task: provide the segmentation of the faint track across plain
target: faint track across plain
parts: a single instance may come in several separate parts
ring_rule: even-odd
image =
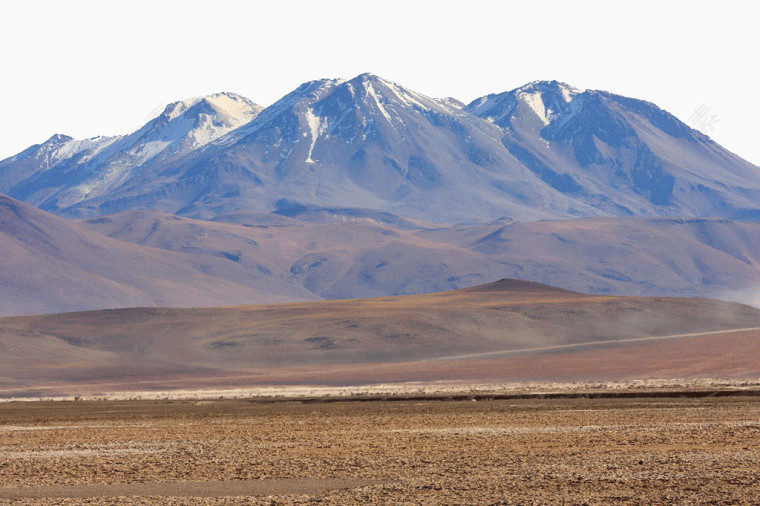
[[[676,334],[661,336],[649,336],[643,337],[575,343],[556,345],[485,352],[431,358],[426,361],[458,360],[474,358],[481,358],[537,352],[553,351],[558,350],[571,350],[577,348],[583,348],[630,343],[636,343],[652,341],[657,341],[693,337],[700,337],[733,333],[760,331],[760,327],[750,327],[746,328],[690,333]]]

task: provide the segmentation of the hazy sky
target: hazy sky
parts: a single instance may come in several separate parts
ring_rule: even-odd
[[[368,71],[432,97],[452,96],[467,102],[485,94],[506,91],[537,79],[558,79],[580,88],[600,89],[652,101],[755,164],[760,164],[760,144],[755,119],[759,113],[756,54],[758,46],[753,2],[605,1],[539,2],[386,0],[382,2],[333,1],[140,1],[25,1],[0,3],[1,84],[4,116],[0,124],[0,158],[5,158],[58,132],[78,138],[130,133],[170,102],[220,91],[235,91],[266,107],[303,82],[324,77],[350,78]]]

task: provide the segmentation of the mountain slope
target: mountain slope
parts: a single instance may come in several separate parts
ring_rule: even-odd
[[[558,190],[592,206],[608,216],[649,215],[730,217],[742,219],[756,217],[760,195],[760,172],[758,168],[722,148],[707,137],[651,103],[600,91],[579,91],[565,84],[553,81],[532,83],[509,92],[483,97],[466,106],[465,110],[489,121],[503,129],[503,145],[539,178]]]
[[[431,99],[367,73],[349,81],[325,80],[306,83],[264,111],[252,122],[187,157],[162,166],[147,180],[142,180],[92,202],[103,214],[121,211],[138,206],[203,218],[241,209],[267,211],[305,204],[318,206],[371,208],[431,221],[474,220],[506,214],[528,220],[565,214],[575,204],[533,176],[500,143],[500,129],[465,112],[449,102]]]
[[[73,170],[106,147],[119,139],[119,137],[99,137],[91,139],[78,141],[68,136],[56,134],[41,144],[32,146],[15,156],[0,161],[0,193],[7,194],[12,193],[16,187],[23,184],[32,185],[34,181],[52,168],[64,173]]]
[[[4,196],[0,196],[0,305],[0,314],[28,314],[79,310],[96,308],[163,305],[188,306],[240,303],[246,300],[253,302],[310,298],[310,293],[283,285],[280,290],[265,291],[206,273],[201,269],[187,264],[186,258],[179,254],[112,239],[88,230],[81,225],[46,213]]]
[[[598,293],[636,295],[661,295],[699,297],[713,297],[741,301],[756,305],[760,299],[760,225],[726,220],[690,218],[591,218],[528,223],[497,224],[487,227],[460,227],[419,232],[421,237],[477,252],[500,266],[503,275],[551,283],[567,288]]]
[[[126,136],[78,142],[64,136],[55,136],[42,145],[0,163],[0,178],[4,191],[11,196],[52,212],[59,212],[100,195],[110,194],[126,181],[140,179],[152,165],[178,158],[201,147],[252,119],[261,111],[261,107],[238,95],[230,93],[221,93],[174,103],[167,106],[162,113],[135,132]],[[19,172],[18,164],[32,165],[36,160],[40,166],[44,159],[44,167],[28,174],[29,178],[6,177],[6,173]]]
[[[82,221],[89,229],[121,240],[182,253],[188,263],[234,280],[249,280],[271,291],[281,284],[302,286],[316,296],[333,299],[421,293],[468,287],[506,276],[539,281],[581,291],[606,294],[708,296],[756,303],[760,284],[760,224],[710,219],[687,219],[603,218],[426,228],[410,228],[408,223],[383,223],[363,216],[319,223],[277,217],[274,223],[268,215],[250,215],[247,219],[239,218],[241,225],[200,221],[152,212],[132,212]]]

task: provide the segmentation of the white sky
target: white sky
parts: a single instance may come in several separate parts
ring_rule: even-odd
[[[760,112],[757,84],[757,41],[754,2],[636,1],[445,1],[385,0],[381,2],[336,1],[197,1],[193,0],[65,1],[6,0],[0,4],[0,86],[4,116],[0,124],[0,160],[60,132],[77,138],[130,133],[170,102],[220,91],[235,91],[266,107],[307,80],[329,77],[350,78],[367,71],[433,97],[452,96],[467,102],[485,94],[506,91],[537,79],[558,79],[580,88],[601,89],[653,102],[687,122],[702,104],[716,120],[706,123],[710,137],[753,163],[760,164],[760,144],[755,119]]]

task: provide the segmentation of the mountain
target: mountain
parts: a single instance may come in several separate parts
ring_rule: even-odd
[[[412,228],[408,222],[383,222],[360,216],[322,223],[281,217],[275,222],[267,215],[250,215],[238,225],[189,219],[148,211],[133,211],[81,222],[88,229],[124,241],[183,254],[185,263],[225,279],[248,284],[256,289],[275,291],[277,287],[300,286],[314,297],[333,299],[421,293],[469,287],[505,276],[534,280],[574,290],[607,294],[687,296],[708,296],[756,303],[760,281],[760,224],[715,219],[601,218],[515,223],[496,222],[482,225]]]
[[[452,227],[419,231],[421,238],[446,244],[451,249],[460,248],[479,253],[504,275],[537,281],[586,292],[609,294],[709,297],[740,301],[755,305],[760,301],[760,225],[754,222],[738,222],[722,219],[686,218],[588,218],[582,219],[499,224],[484,226]]]
[[[55,167],[60,172],[75,170],[78,165],[85,162],[93,154],[119,139],[119,137],[100,137],[84,140],[77,140],[65,135],[56,134],[40,145],[34,145],[14,156],[0,162],[0,193],[9,194],[19,185],[25,183],[29,185],[43,174]]]
[[[564,83],[538,81],[508,92],[483,97],[466,106],[465,110],[498,126],[503,130],[502,144],[539,178],[561,192],[584,202],[608,216],[638,216],[659,215],[682,216],[717,216],[745,219],[758,217],[758,199],[760,195],[760,172],[758,168],[722,148],[706,136],[688,127],[672,115],[650,103],[600,91],[579,91]]]
[[[0,319],[0,349],[3,355],[3,380],[0,396],[80,393],[283,384],[362,384],[383,382],[461,380],[477,381],[512,380],[609,380],[627,377],[646,378],[681,377],[751,377],[758,374],[756,347],[760,310],[739,304],[703,299],[631,298],[588,295],[517,280],[505,280],[465,290],[412,296],[275,305],[185,309],[141,308]]]
[[[757,219],[760,188],[759,169],[729,152],[653,104],[600,91],[580,91],[562,83],[539,81],[507,92],[485,96],[465,106],[454,99],[433,99],[371,74],[363,74],[351,80],[326,79],[305,83],[263,111],[239,98],[229,99],[210,116],[218,118],[231,109],[244,111],[196,145],[182,141],[203,114],[198,109],[209,100],[185,105],[180,124],[171,107],[155,122],[182,128],[149,124],[127,138],[99,141],[96,148],[77,150],[79,158],[70,157],[48,169],[40,146],[0,163],[0,183],[11,196],[67,217],[90,217],[139,209],[152,209],[206,220],[249,211],[293,214],[305,209],[365,209],[428,222],[450,223],[481,222],[501,218],[522,221],[584,217],[675,216]],[[180,132],[157,135],[161,128]]]
[[[21,153],[0,163],[0,191],[50,212],[59,212],[103,195],[107,195],[126,181],[143,178],[150,166],[178,158],[200,148],[252,119],[261,111],[261,107],[241,96],[230,93],[220,93],[174,103],[167,106],[162,113],[135,132],[126,136],[77,141],[67,136],[56,135],[41,145],[32,147]]]
[[[183,254],[185,263],[231,281],[244,282],[257,289],[275,291],[276,287],[301,286],[313,297],[333,299],[421,293],[469,287],[505,276],[534,280],[574,290],[603,294],[656,295],[726,298],[756,304],[760,295],[760,224],[696,218],[598,218],[517,223],[497,222],[469,226],[413,227],[407,222],[379,221],[372,217],[343,215],[323,223],[311,221],[313,215],[306,215],[306,221],[265,214],[238,215],[239,224],[202,221],[145,211],[136,211],[81,221],[86,228],[119,240]]]
[[[465,112],[451,102],[434,100],[369,74],[363,74],[349,81],[323,80],[306,83],[263,111],[253,120],[203,149],[159,167],[149,178],[131,181],[112,193],[89,201],[102,213],[113,213],[135,208],[150,208],[204,219],[243,209],[262,211],[285,210],[303,205],[373,209],[430,221],[479,220],[484,216],[508,214],[528,219],[546,218],[564,212],[569,203],[554,190],[538,180],[500,145],[500,129]],[[537,200],[548,201],[553,197],[561,202],[546,210],[530,205]],[[67,211],[69,215],[85,214],[85,203]]]

